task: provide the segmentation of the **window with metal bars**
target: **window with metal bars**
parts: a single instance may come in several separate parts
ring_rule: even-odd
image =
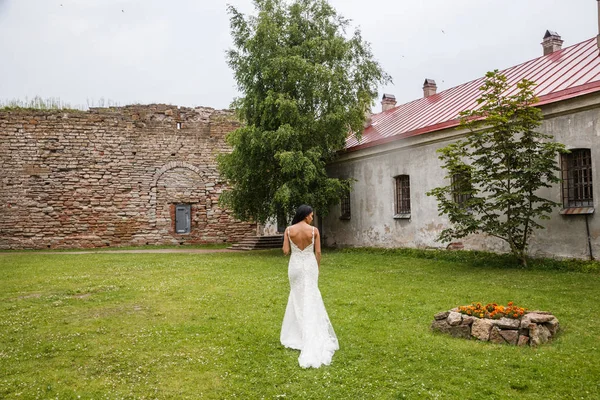
[[[341,198],[341,214],[340,219],[348,220],[351,219],[351,214],[350,195],[350,191],[345,191]]]
[[[592,174],[591,149],[574,149],[568,154],[563,154],[561,158],[562,183],[563,208],[588,207],[593,206],[593,193]]]
[[[460,206],[464,207],[466,202],[471,198],[471,194],[467,192],[471,189],[470,177],[468,172],[461,172],[452,175],[451,179],[452,193],[453,201]]]
[[[396,194],[395,203],[395,214],[398,216],[403,216],[410,215],[411,210],[410,195],[410,180],[409,175],[400,175],[395,177]]]

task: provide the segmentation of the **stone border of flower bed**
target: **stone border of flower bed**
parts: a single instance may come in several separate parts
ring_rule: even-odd
[[[441,312],[435,315],[431,327],[433,331],[446,333],[454,337],[469,339],[473,338],[483,341],[488,341],[493,343],[523,346],[529,345],[534,347],[547,342],[556,336],[560,328],[558,320],[555,316],[548,312],[540,311],[527,311],[521,318],[515,319],[502,317],[498,319],[480,318],[462,314],[456,308],[445,312]]]

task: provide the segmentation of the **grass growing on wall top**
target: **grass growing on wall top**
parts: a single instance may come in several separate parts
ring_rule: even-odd
[[[341,347],[327,368],[303,370],[297,364],[298,353],[279,345],[279,331],[288,295],[287,260],[277,251],[207,254],[0,254],[0,398],[98,398],[225,399],[229,398],[356,399],[420,399],[591,398],[600,392],[599,322],[596,308],[600,301],[600,275],[572,272],[474,267],[470,262],[386,252],[352,250],[324,253],[319,285]],[[535,349],[496,345],[433,334],[428,330],[435,313],[473,301],[505,303],[511,301],[526,307],[554,312],[564,329],[555,342]]]
[[[31,110],[55,110],[78,111],[84,111],[90,108],[114,108],[119,106],[119,103],[109,99],[101,98],[97,100],[87,99],[87,106],[78,105],[74,106],[56,97],[43,98],[40,96],[35,96],[32,98],[18,99],[0,100],[0,110],[8,111]]]
[[[0,110],[23,110],[21,109],[30,110],[74,110],[74,108],[69,104],[57,98],[43,98],[39,96],[36,96],[30,99],[27,98],[23,99],[0,100]]]

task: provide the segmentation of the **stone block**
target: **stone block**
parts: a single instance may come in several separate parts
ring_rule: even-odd
[[[525,317],[521,317],[523,318],[520,321],[520,327],[518,327],[522,330],[526,330],[529,329],[529,325],[531,324],[531,321]]]
[[[445,318],[444,320],[434,320],[431,326],[431,329],[436,332],[449,333],[450,333],[450,325],[446,322]]]
[[[523,320],[527,319],[528,320],[534,323],[543,323],[548,322],[555,318],[552,314],[548,313],[535,312],[531,312],[524,315]]]
[[[494,320],[494,325],[498,326],[501,329],[515,329],[515,330],[519,329],[520,325],[520,321],[516,319],[512,319],[503,317],[497,320]]]
[[[555,318],[543,324],[549,331],[551,336],[554,337],[557,333],[559,331],[560,327],[558,320]]]
[[[529,344],[529,340],[530,340],[529,336],[525,335],[519,335],[517,345],[520,346],[525,346]]]
[[[462,314],[461,314],[457,312],[450,312],[447,318],[447,321],[449,325],[453,326],[460,325],[460,324],[462,321]]]
[[[450,335],[456,338],[470,339],[471,337],[471,331],[470,326],[466,325],[460,325],[456,326],[450,326],[449,331]]]
[[[473,323],[471,329],[471,335],[476,338],[483,341],[488,341],[490,336],[490,332],[493,326],[492,321],[487,319],[476,319]]]
[[[493,343],[499,344],[503,344],[506,343],[506,342],[502,335],[500,330],[497,326],[493,326],[490,332],[489,337],[489,341]]]
[[[445,312],[441,312],[434,315],[434,319],[437,320],[445,320],[451,312],[447,311]]]
[[[548,342],[551,338],[552,337],[551,333],[547,327],[542,324],[538,324],[539,332],[542,343],[544,343]]]
[[[510,329],[512,330],[500,330],[500,334],[504,339],[506,342],[512,345],[516,345],[518,341],[519,335],[518,330],[514,330]]]
[[[551,337],[550,332],[545,326],[533,323],[532,322],[529,326],[530,345],[534,347],[538,346],[547,342],[550,337]]]

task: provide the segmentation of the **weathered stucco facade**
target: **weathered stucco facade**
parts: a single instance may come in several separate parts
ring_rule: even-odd
[[[457,129],[447,129],[392,141],[381,145],[348,152],[329,168],[330,174],[335,177],[356,179],[350,197],[351,219],[342,219],[340,206],[334,207],[323,220],[323,234],[326,244],[332,246],[365,246],[388,247],[442,248],[446,245],[436,240],[441,231],[448,223],[447,218],[439,216],[436,199],[425,194],[432,189],[446,184],[441,164],[436,151],[465,134]],[[600,94],[596,93],[542,106],[545,119],[539,130],[551,135],[570,149],[584,148],[591,149],[593,182],[600,182],[600,174],[597,166],[600,159]],[[550,220],[541,222],[547,228],[536,232],[530,244],[530,254],[538,256],[589,258],[589,249],[585,215],[560,215],[560,208],[555,208]],[[410,179],[410,193],[411,209],[410,218],[395,219],[395,179],[399,175],[408,175]],[[475,235],[461,240],[465,249],[504,251],[509,250],[502,241],[483,235]],[[600,219],[596,214],[588,215],[592,251],[595,256],[600,256]],[[552,189],[540,192],[545,197],[561,203],[561,186],[556,184]],[[598,207],[600,192],[596,186],[593,193],[594,207]]]
[[[184,108],[162,105],[94,109],[87,111],[34,111],[28,110],[0,111],[0,249],[90,247],[157,244],[211,243],[235,241],[255,232],[255,225],[234,220],[227,211],[218,206],[218,198],[225,185],[219,178],[216,165],[216,154],[226,151],[225,135],[239,126],[230,113],[209,108]],[[175,207],[180,204],[190,205],[190,233],[180,234],[175,232]]]

